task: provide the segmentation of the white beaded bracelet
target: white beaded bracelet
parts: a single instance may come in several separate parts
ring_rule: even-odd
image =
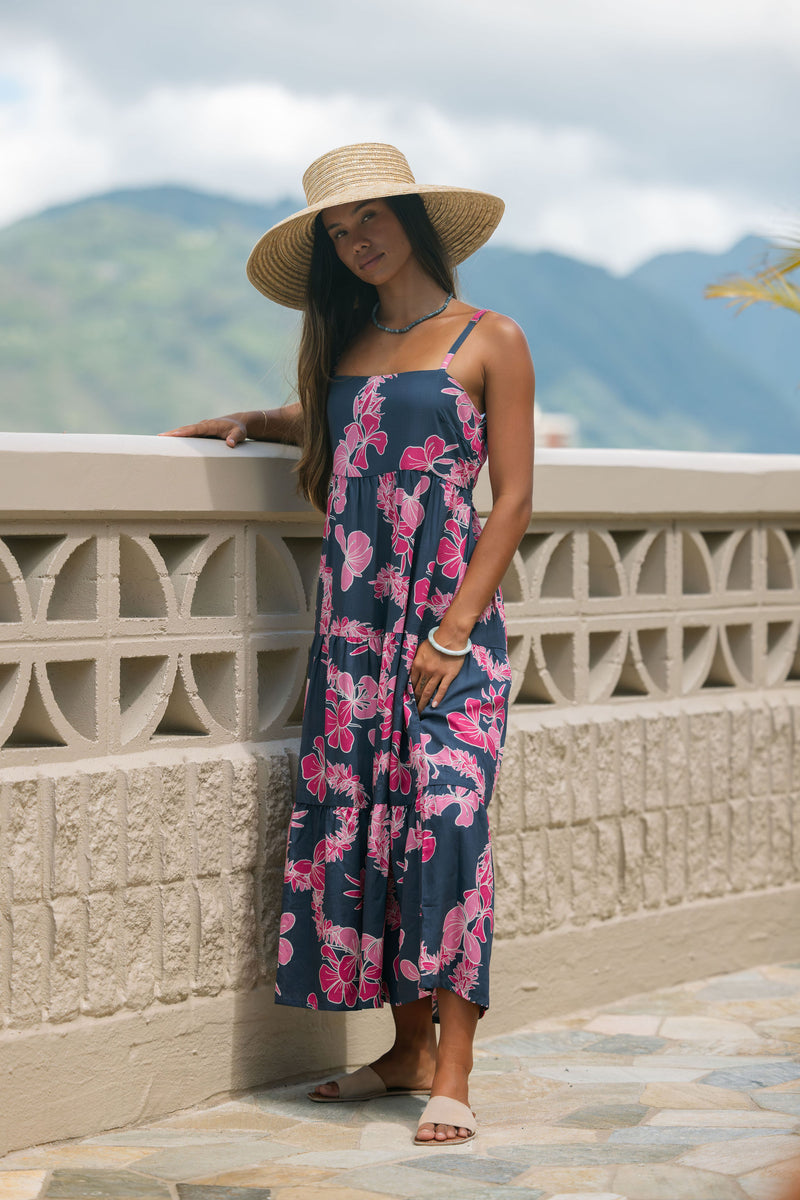
[[[443,647],[436,641],[435,636],[440,627],[437,625],[430,630],[427,636],[428,641],[435,650],[445,655],[453,657],[461,657],[469,653],[472,648],[472,642],[469,637],[465,648],[461,650],[454,650]]]

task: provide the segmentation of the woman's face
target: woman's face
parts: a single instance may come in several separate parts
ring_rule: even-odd
[[[378,286],[392,278],[413,258],[410,242],[399,220],[385,199],[378,199],[337,206],[324,210],[322,214],[323,225],[332,241],[338,257],[347,268],[360,279]]]

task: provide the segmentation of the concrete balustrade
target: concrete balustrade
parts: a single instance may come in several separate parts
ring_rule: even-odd
[[[0,1150],[127,1124],[231,1089],[366,1058],[385,1040],[387,1014],[311,1014],[274,1007],[271,995],[283,853],[315,596],[321,521],[294,493],[291,448],[135,437],[2,435],[0,453]],[[546,450],[538,456],[534,518],[504,582],[515,698],[501,779],[492,806],[498,896],[492,1006],[485,1025],[497,1030],[581,1005],[800,952],[800,457]],[[486,479],[476,493],[481,512],[491,505]]]

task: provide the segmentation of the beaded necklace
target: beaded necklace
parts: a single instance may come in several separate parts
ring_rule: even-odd
[[[408,331],[417,325],[442,313],[453,297],[453,293],[449,293],[444,302],[440,307],[418,318],[402,328],[390,328],[378,322],[376,315],[381,301],[377,300],[371,312],[371,318],[374,325],[382,331],[392,334],[402,334]]]

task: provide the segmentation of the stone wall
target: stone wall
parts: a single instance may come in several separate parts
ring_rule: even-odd
[[[220,1092],[367,1057],[384,1038],[385,1014],[342,1017],[274,1008],[271,1002],[279,891],[319,549],[319,521],[293,494],[289,449],[142,438],[41,438],[18,434],[0,442],[0,1071],[7,1117],[0,1125],[1,1149],[128,1123]],[[492,807],[498,899],[490,1027],[497,1030],[599,998],[800,953],[800,516],[799,459],[561,451],[539,457],[535,517],[505,582],[515,697],[505,761]],[[478,507],[489,508],[483,482]]]

